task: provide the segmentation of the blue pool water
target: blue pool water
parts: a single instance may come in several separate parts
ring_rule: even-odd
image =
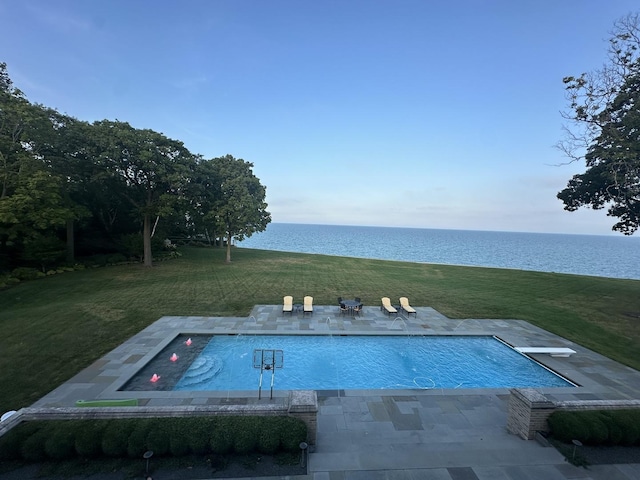
[[[283,350],[283,367],[275,371],[274,390],[312,389],[317,390],[352,389],[511,388],[520,387],[565,387],[574,385],[490,336],[462,336],[439,337],[427,336],[334,336],[240,335],[236,336],[214,336],[176,385],[173,390],[258,390],[260,370],[253,366],[255,349]],[[264,372],[263,388],[269,388],[272,373]]]

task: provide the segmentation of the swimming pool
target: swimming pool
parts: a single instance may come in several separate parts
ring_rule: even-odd
[[[274,390],[395,389],[557,387],[571,387],[575,385],[491,336],[398,336],[262,335],[222,335],[213,337],[176,384],[174,390],[207,390],[211,391],[232,390],[258,390],[260,369],[254,367],[254,351],[262,349],[282,350],[283,355],[283,367],[275,370]],[[264,371],[263,389],[271,380],[271,372]]]

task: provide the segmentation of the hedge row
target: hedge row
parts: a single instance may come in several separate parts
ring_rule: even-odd
[[[556,411],[549,417],[548,421],[553,437],[567,444],[573,440],[577,440],[586,445],[625,445],[629,446],[640,445],[640,410],[595,410],[591,411]]]
[[[16,427],[0,438],[0,460],[24,460],[30,462],[38,462],[49,459],[60,460],[77,457],[94,458],[102,456],[140,458],[147,450],[152,450],[155,456],[180,456],[190,454],[201,455],[211,453],[221,454],[234,453],[244,454],[256,451],[266,454],[273,454],[280,451],[299,452],[299,446],[306,438],[306,425],[301,420],[290,417],[243,417],[223,416],[216,417],[159,418],[137,419],[42,421],[27,422]]]

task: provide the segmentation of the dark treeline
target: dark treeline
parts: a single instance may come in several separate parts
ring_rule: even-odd
[[[165,246],[165,239],[178,238],[198,239],[211,245],[219,238],[230,247],[233,238],[241,239],[265,228],[271,219],[265,201],[266,190],[252,171],[253,164],[229,155],[208,160],[190,152],[181,142],[149,129],[137,129],[125,122],[105,120],[89,123],[60,113],[54,109],[29,102],[23,93],[12,84],[5,63],[0,63],[0,271],[26,266],[44,269],[76,261],[78,257],[116,254],[128,259],[136,258],[151,266],[153,255]]]

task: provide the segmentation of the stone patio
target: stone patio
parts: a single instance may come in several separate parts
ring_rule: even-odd
[[[317,480],[438,479],[446,480],[519,479],[587,479],[626,480],[640,478],[640,465],[593,466],[587,470],[569,465],[557,451],[509,434],[506,429],[508,389],[415,389],[411,390],[343,390],[318,392],[319,404],[317,445],[309,458],[309,475],[301,477]],[[538,389],[553,401],[640,399],[640,373],[567,340],[518,319],[450,319],[429,307],[416,307],[417,316],[388,316],[377,307],[365,307],[362,317],[341,316],[337,306],[315,306],[312,316],[299,311],[283,316],[280,305],[256,305],[247,318],[170,316],[163,317],[35,403],[32,407],[69,407],[79,400],[132,398],[132,392],[119,391],[126,381],[179,334],[276,334],[455,335],[494,335],[513,346],[568,347],[577,352],[569,358],[556,358],[542,353],[530,356],[581,386],[576,387]],[[275,404],[285,401],[288,393],[276,391],[273,399],[257,399],[257,391],[209,392],[137,391],[134,396],[145,406],[244,404]]]

